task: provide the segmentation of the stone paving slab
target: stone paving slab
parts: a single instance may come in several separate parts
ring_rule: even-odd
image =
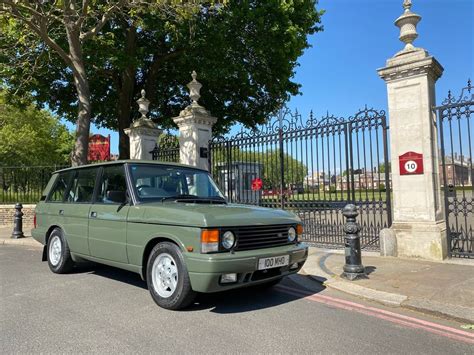
[[[42,246],[41,244],[31,237],[31,229],[25,229],[23,230],[25,237],[16,239],[12,238],[11,239],[11,235],[13,230],[13,226],[0,226],[0,245],[6,244],[13,245],[21,245],[37,247],[41,248]]]
[[[314,248],[310,248],[309,258],[303,269],[303,273],[310,275],[326,286],[354,295],[379,302],[388,305],[405,307],[467,321],[474,324],[474,260],[467,260],[452,262],[430,262],[421,260],[374,256],[376,254],[363,255],[362,262],[367,272],[367,279],[362,279],[351,282],[341,278],[342,270],[345,261],[342,253]]]

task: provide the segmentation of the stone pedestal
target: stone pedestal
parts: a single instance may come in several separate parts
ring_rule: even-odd
[[[126,134],[130,137],[130,159],[152,160],[152,154],[150,153],[155,147],[156,142],[157,144],[157,139],[162,132],[162,130],[155,127],[143,126],[133,127],[133,125],[129,128],[124,130]]]
[[[172,118],[179,128],[180,160],[181,163],[197,167],[202,169],[209,170],[208,158],[209,154],[209,142],[212,136],[212,126],[216,123],[217,118],[213,117],[206,109],[198,104],[199,95],[199,91],[202,85],[196,80],[197,73],[193,72],[193,80],[188,85],[190,92],[190,96],[193,101],[192,104],[181,111],[179,116]]]
[[[139,111],[142,115],[139,119],[134,121],[129,128],[125,129],[124,132],[130,137],[130,159],[148,160],[152,160],[152,156],[151,152],[155,147],[158,138],[162,131],[147,117],[149,102],[145,97],[145,92],[143,89],[141,93],[142,97],[137,102],[139,106]]]
[[[393,223],[391,229],[396,237],[396,247],[398,256],[423,258],[433,260],[443,260],[447,255],[447,241],[440,187],[436,120],[436,116],[432,108],[435,106],[435,82],[441,76],[443,69],[436,59],[423,49],[414,47],[411,42],[416,38],[416,25],[421,17],[410,12],[411,2],[405,1],[406,11],[395,23],[401,29],[400,39],[406,43],[405,48],[387,61],[386,67],[378,70],[380,77],[386,81],[388,92],[388,106],[390,125],[390,141],[393,201]],[[423,155],[424,172],[422,174],[400,175],[399,156],[407,152],[415,152]]]

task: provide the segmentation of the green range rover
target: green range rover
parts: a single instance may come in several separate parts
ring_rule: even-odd
[[[169,309],[180,309],[192,303],[196,292],[214,292],[252,285],[273,286],[285,276],[298,272],[307,258],[307,247],[299,241],[303,231],[300,219],[292,213],[280,210],[228,203],[207,171],[178,164],[128,160],[89,165],[57,171],[52,176],[36,208],[35,227],[32,231],[33,237],[44,245],[43,260],[47,260],[51,270],[56,273],[68,273],[76,262],[88,260],[136,272],[146,281],[153,300],[160,306]]]

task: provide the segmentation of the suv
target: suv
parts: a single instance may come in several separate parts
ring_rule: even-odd
[[[68,273],[75,263],[86,260],[101,263],[139,273],[146,282],[153,299],[159,306],[169,309],[180,309],[192,303],[196,292],[214,292],[252,285],[272,286],[279,282],[284,276],[298,272],[307,258],[308,248],[299,241],[303,231],[300,219],[292,213],[280,210],[228,203],[207,171],[179,164],[128,160],[89,165],[57,171],[52,176],[35,211],[35,226],[32,232],[33,237],[44,245],[43,259],[54,273]]]

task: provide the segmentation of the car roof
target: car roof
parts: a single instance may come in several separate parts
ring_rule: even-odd
[[[155,161],[142,160],[134,159],[129,159],[125,160],[121,160],[102,162],[89,164],[73,167],[66,168],[55,171],[54,173],[58,173],[66,171],[86,168],[103,166],[114,165],[129,163],[133,164],[150,165],[173,166],[175,167],[190,168],[203,171],[208,172],[207,170],[192,166],[183,164],[169,162]]]

